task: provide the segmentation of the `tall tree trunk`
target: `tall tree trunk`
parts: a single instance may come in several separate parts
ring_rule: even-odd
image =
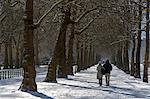
[[[71,34],[69,38],[69,42],[68,47],[69,45],[68,50],[68,59],[67,64],[69,71],[68,69],[68,74],[73,75],[73,65],[72,67],[73,61],[73,52],[74,38],[74,24],[72,24],[71,27]]]
[[[39,30],[37,28],[35,35],[35,65],[37,65],[38,67],[39,63],[39,52],[38,48],[39,48],[38,35]]]
[[[147,4],[146,17],[147,22],[146,25],[146,49],[145,54],[144,67],[143,81],[143,82],[147,82],[148,84],[148,72],[149,58],[149,21],[148,23],[149,19],[149,12],[150,4],[150,0],[147,0]]]
[[[84,51],[84,66],[86,70],[88,65],[87,66],[88,56],[87,46],[85,42]]]
[[[116,65],[116,50],[116,46],[112,46],[113,50],[114,48],[115,50],[112,51],[111,62],[112,64]]]
[[[8,69],[9,64],[8,61],[8,45],[9,44],[5,43],[5,52],[4,65],[4,69]]]
[[[68,59],[67,64],[68,70],[68,74],[73,75],[73,66],[72,66],[74,58],[73,60],[73,49],[74,45],[75,33],[75,29],[74,31],[75,27],[75,24],[71,24],[71,33],[69,38],[69,42],[68,47],[69,45],[68,50],[68,57],[67,61]],[[68,6],[69,12],[71,8],[72,10],[72,20],[75,20],[76,12],[76,6],[75,8],[71,7],[69,7]],[[71,1],[73,0],[68,0]]]
[[[19,63],[21,68],[23,65],[23,55],[24,57],[23,52],[24,48],[23,47],[23,43],[20,48],[20,53],[19,60],[20,58]]]
[[[83,58],[84,55],[83,50],[84,52],[83,45],[84,44],[81,44],[80,49],[80,54],[81,66],[81,70],[84,70],[84,65],[83,67],[84,61],[84,56]]]
[[[58,77],[65,78],[67,78],[67,70],[66,55],[66,34],[67,28],[70,23],[70,17],[71,13],[70,12],[70,8],[64,9],[66,8],[62,8],[61,10],[63,14],[64,12],[64,15],[62,17],[62,22],[60,30],[60,33],[62,33],[62,37],[60,42],[61,42],[60,48],[61,50],[60,49],[59,67]]]
[[[62,7],[61,11],[62,10],[62,13],[64,13],[62,17],[60,31],[58,39],[55,46],[54,53],[52,57],[51,63],[49,64],[48,71],[46,77],[44,81],[49,82],[57,82],[56,79],[56,71],[57,65],[59,65],[58,76],[59,77],[63,78],[67,78],[66,63],[66,45],[65,47],[66,43],[65,45],[66,41],[66,32],[70,19],[70,11],[63,11],[64,10]]]
[[[96,60],[97,52],[96,54],[95,49],[93,45],[93,61],[92,66],[96,64],[97,61]]]
[[[120,44],[118,45],[117,54],[117,67],[120,69],[122,69],[123,65],[122,60],[122,45]]]
[[[94,54],[94,48],[92,44],[92,54],[91,52],[92,56],[91,61],[91,65],[95,64],[94,63],[94,59],[95,55],[94,57],[95,52]]]
[[[58,39],[56,43],[54,51],[50,64],[48,66],[48,71],[46,77],[44,81],[49,82],[57,82],[56,79],[56,69],[58,64],[59,66],[60,58],[61,60],[60,55],[63,54],[64,54],[62,50],[63,48],[61,47],[65,45],[62,44],[64,44],[63,39],[64,41],[64,37],[66,33],[64,32],[60,32],[59,35]]]
[[[126,41],[125,44],[125,61],[124,59],[125,63],[125,71],[128,75],[130,73],[129,66],[129,60],[128,47],[128,41]]]
[[[136,64],[135,75],[133,75],[137,78],[141,78],[140,71],[140,61],[141,55],[140,57],[141,45],[141,28],[142,14],[142,9],[141,5],[139,5],[139,18],[138,22],[139,20],[138,27],[139,30],[138,31],[137,41],[138,39],[137,45],[136,58]],[[139,0],[139,4],[142,4],[140,3],[143,1]]]
[[[77,72],[80,72],[81,68],[81,62],[80,57],[80,53],[79,40],[77,35],[76,39],[77,38],[76,44],[76,48],[77,58]]]
[[[16,64],[15,68],[19,68],[19,48],[20,47],[16,46]]]
[[[89,61],[89,66],[93,65],[92,64],[91,61],[92,57],[91,59],[92,55],[92,44],[90,42],[89,49],[89,58],[88,63]]]
[[[36,32],[34,36],[35,46],[34,44],[35,50],[35,65],[38,66],[39,66],[39,33],[40,31],[38,27],[36,30]],[[33,10],[36,10],[35,14],[37,15],[35,16],[37,20],[40,18],[40,8],[41,10],[40,6],[41,2],[40,1],[42,0],[36,0],[35,3],[36,4],[36,8]]]
[[[123,43],[123,49],[122,47],[123,52],[122,50],[123,54],[122,52],[123,60],[123,65],[122,69],[125,73],[126,69],[126,62],[125,64],[126,60],[125,62],[126,58],[126,57],[125,53],[126,54],[125,50],[126,46],[125,48],[125,40]]]
[[[90,48],[90,44],[89,42],[88,48],[87,52],[88,50],[87,54],[88,58],[87,59],[87,64],[88,68],[91,67],[90,64],[90,55],[91,49]]]
[[[135,59],[134,55],[135,57],[135,46],[136,44],[135,39],[135,35],[133,33],[132,38],[132,45],[133,45],[132,49],[131,62],[131,68],[130,75],[133,76],[134,76],[135,70],[135,62],[134,57]]]
[[[59,54],[59,49],[60,43],[61,45],[60,39],[62,35],[61,33],[60,33],[57,41],[55,47],[54,51],[50,64],[48,66],[48,71],[46,77],[44,81],[47,82],[52,82],[56,83],[57,82],[56,77],[56,71],[59,59],[59,56],[60,52]]]
[[[66,34],[67,24],[66,26],[62,26],[60,33],[61,32],[62,33],[61,44],[59,48],[60,49],[62,49],[58,51],[60,51],[59,62],[59,68],[58,77],[61,78],[66,78],[67,76],[67,70],[66,72],[67,67],[65,66],[67,66],[66,61],[66,45],[65,47],[66,39]]]
[[[10,36],[9,41],[9,65],[12,70],[13,67],[13,63],[12,50],[12,36]]]
[[[19,68],[20,67],[19,64],[20,59],[19,58],[19,48],[20,44],[21,32],[20,32],[17,40],[16,49],[16,64],[15,68]]]
[[[37,86],[35,81],[36,75],[35,67],[34,54],[33,36],[33,29],[34,31],[33,24],[33,0],[27,0],[26,3],[25,13],[24,20],[24,25],[25,27],[23,35],[24,39],[24,50],[23,54],[24,54],[23,64],[23,68],[24,72],[23,79],[22,83],[19,89],[22,91],[37,91]]]

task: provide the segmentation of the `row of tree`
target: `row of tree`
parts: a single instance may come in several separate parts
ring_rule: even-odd
[[[116,56],[117,66],[121,69],[127,73],[130,73],[132,77],[133,76],[137,78],[141,78],[141,72],[140,68],[141,60],[141,43],[142,33],[143,31],[146,35],[146,46],[144,63],[143,80],[144,82],[148,82],[148,76],[149,58],[149,9],[150,3],[149,5],[149,0],[145,1],[139,0],[138,2],[134,1],[130,1],[130,7],[128,4],[126,7],[127,13],[124,20],[126,20],[124,24],[126,24],[124,27],[126,28],[125,32],[127,33],[123,38],[124,41],[119,43],[118,44],[118,51],[114,54],[118,56]],[[132,42],[131,45],[132,49],[131,58],[131,67],[129,64],[129,53],[128,55],[129,43],[128,39],[129,37]],[[143,27],[144,25],[144,29]],[[130,27],[127,27],[128,26]]]
[[[141,26],[142,22],[142,12],[146,12],[146,48],[143,81],[148,82],[148,74],[149,44],[149,0],[147,2],[140,0],[105,0],[107,1],[99,0],[86,0],[82,1],[78,0],[36,0],[37,1],[29,0],[24,1],[22,0],[2,0],[0,3],[0,35],[1,45],[5,45],[1,48],[3,48],[5,53],[4,68],[13,68],[13,57],[15,56],[15,60],[16,62],[15,67],[19,67],[22,66],[24,70],[24,77],[21,85],[19,90],[26,91],[30,90],[37,91],[37,86],[35,81],[36,77],[35,65],[39,65],[40,57],[48,54],[50,59],[50,63],[48,66],[48,71],[46,77],[44,81],[49,82],[56,82],[56,72],[58,68],[58,77],[67,78],[67,75],[73,75],[73,68],[72,66],[75,62],[78,66],[77,71],[83,70],[95,64],[99,61],[99,56],[103,56],[106,55],[107,57],[111,56],[113,62],[121,69],[127,73],[129,73],[133,76],[140,78],[140,56],[141,36],[141,32],[144,31]],[[128,46],[133,44],[131,63],[131,69],[129,66],[129,54],[128,50],[130,46]],[[136,43],[136,37],[138,42]],[[15,51],[15,55],[12,55]],[[130,41],[134,42],[131,44]],[[135,60],[136,55],[136,62]]]

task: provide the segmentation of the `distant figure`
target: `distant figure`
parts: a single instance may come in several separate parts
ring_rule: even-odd
[[[97,78],[99,81],[100,87],[102,84],[102,79],[103,75],[101,69],[102,71],[102,66],[100,62],[99,61],[97,68],[97,72],[98,70],[97,74]]]
[[[109,62],[109,60],[106,60],[105,64],[103,66],[105,70],[106,83],[106,86],[109,86],[110,78],[110,74],[112,70],[112,66]]]
[[[102,67],[101,63],[98,63],[97,72],[98,70],[97,74],[97,78],[99,81],[100,86],[102,86],[102,79],[104,74],[106,78],[106,86],[109,86],[110,78],[110,73],[112,69],[112,66],[109,62],[109,60],[106,60],[106,61]]]

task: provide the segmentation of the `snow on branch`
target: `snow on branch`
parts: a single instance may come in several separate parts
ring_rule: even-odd
[[[6,17],[6,15],[4,15],[0,20],[1,23]]]
[[[88,24],[78,31],[76,31],[76,34],[79,35],[84,31],[90,26],[93,21],[94,23],[94,20],[98,18],[98,17],[95,18],[90,20],[90,22]],[[99,18],[99,19],[100,19],[101,18]]]
[[[19,2],[20,1],[16,1],[9,6],[14,7],[19,3]],[[0,15],[1,17],[6,11],[5,9]]]
[[[124,39],[117,41],[112,42],[110,45],[112,45],[125,41],[130,40],[126,38],[127,39]]]
[[[92,19],[87,25],[77,32],[77,35],[79,35],[90,26],[90,24],[96,19]]]
[[[4,10],[0,15],[1,17],[5,12]]]
[[[46,13],[39,19],[37,23],[34,23],[34,25],[35,27],[40,25],[40,24],[43,20],[55,7],[56,6],[62,2],[64,0],[61,0],[52,5],[50,9],[46,11]]]
[[[12,7],[16,6],[19,2],[20,1],[16,1],[12,3],[11,6]]]
[[[76,23],[80,21],[84,16],[93,11],[98,9],[100,7],[98,6],[94,8],[87,11],[86,11],[77,18],[74,22]]]

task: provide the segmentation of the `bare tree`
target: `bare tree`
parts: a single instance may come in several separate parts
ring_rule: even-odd
[[[25,11],[24,20],[24,31],[23,35],[24,39],[24,48],[23,52],[24,56],[23,63],[23,71],[24,69],[23,79],[22,83],[19,89],[22,91],[37,91],[37,86],[35,81],[36,75],[35,67],[34,56],[34,52],[33,37],[33,29],[34,31],[33,24],[33,0],[27,0],[26,3]]]
[[[150,0],[147,0],[147,4],[146,13],[146,23],[147,21],[146,26],[146,47],[145,56],[144,65],[144,69],[143,82],[147,82],[148,84],[148,73],[149,59],[149,22],[148,24],[149,16],[149,12],[150,4]]]
[[[138,39],[137,45],[136,58],[136,69],[135,67],[136,71],[135,69],[135,75],[133,75],[137,78],[141,78],[140,71],[140,58],[141,44],[141,28],[142,14],[142,7],[143,6],[139,5],[139,13],[138,26],[138,30],[137,41]],[[142,4],[142,0],[139,0],[139,4]]]

